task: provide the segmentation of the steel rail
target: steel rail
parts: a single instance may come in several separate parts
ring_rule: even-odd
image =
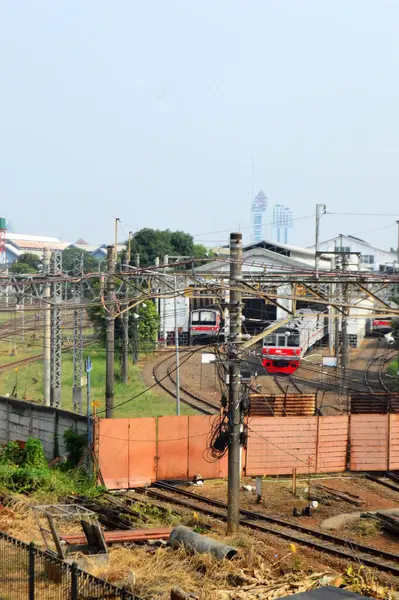
[[[241,509],[240,513],[242,517],[240,521],[241,525],[260,532],[276,535],[285,539],[305,545],[323,552],[331,554],[394,574],[399,577],[399,555],[336,536],[264,514]],[[203,513],[218,519],[226,520],[227,510],[226,504],[220,501],[211,499],[183,490],[162,482],[158,482],[153,485],[157,489],[149,488],[144,492],[166,502],[183,506]],[[202,507],[175,496],[185,497],[196,502],[207,505],[206,507]],[[212,507],[224,510],[220,512],[208,507]],[[263,521],[268,524],[260,524],[259,521]],[[168,495],[172,493],[175,497]]]
[[[204,414],[211,415],[216,413],[220,409],[217,405],[194,394],[182,386],[180,384],[181,396],[181,401],[185,404]],[[171,365],[166,365],[165,363],[173,358],[173,354],[164,358],[153,367],[153,376],[157,384],[167,393],[174,398],[176,398],[176,393],[167,386],[165,382],[165,377],[159,375],[158,370],[163,364],[166,368],[166,377],[173,385],[177,385],[171,374]],[[188,350],[184,350],[183,353],[191,352]]]

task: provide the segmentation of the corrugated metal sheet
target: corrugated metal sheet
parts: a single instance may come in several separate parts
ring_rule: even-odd
[[[243,473],[249,476],[291,474],[294,467],[300,473],[329,473],[345,471],[348,467],[353,471],[372,471],[399,470],[399,414],[359,414],[353,415],[322,417],[249,417],[247,425],[248,431],[247,449],[242,452]],[[157,479],[185,479],[200,474],[206,479],[227,477],[227,456],[220,460],[212,460],[207,450],[210,430],[217,416],[190,416],[135,419],[100,419],[97,435],[100,468],[106,484],[110,489],[144,486]]]
[[[271,419],[267,419],[260,417],[250,419],[246,467],[246,475],[251,476],[261,475],[286,474],[292,473],[292,469],[296,467],[298,473],[314,473],[316,466],[317,418],[313,417],[278,417]]]
[[[374,413],[386,414],[388,413],[399,414],[399,393],[394,393],[390,394],[385,392],[370,393],[366,392],[351,392],[351,414],[365,414]]]
[[[316,409],[316,394],[290,394],[274,395],[256,394],[250,394],[251,407],[250,412],[251,416],[273,416],[277,417],[284,416],[311,416],[315,415]]]
[[[350,469],[356,471],[383,471],[387,469],[388,451],[388,420],[387,415],[371,414],[373,415],[352,415],[350,421],[350,439],[351,443],[350,462]]]

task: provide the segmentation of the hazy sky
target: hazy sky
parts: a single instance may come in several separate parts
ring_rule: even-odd
[[[62,236],[68,242],[83,236],[91,243],[112,241],[114,217],[122,220],[121,238],[140,227],[182,229],[196,235],[196,241],[226,241],[229,231],[240,226],[249,242],[251,190],[263,189],[270,201],[265,221],[269,221],[273,202],[290,205],[296,218],[313,214],[316,202],[325,203],[329,212],[396,213],[392,216],[324,216],[321,230],[323,239],[341,233],[355,233],[382,247],[396,245],[396,219],[399,215],[399,1],[393,0],[0,0],[0,173],[1,213],[13,222],[16,232]],[[303,245],[313,244],[313,218],[297,220],[289,241]],[[255,168],[252,183],[252,156]]]

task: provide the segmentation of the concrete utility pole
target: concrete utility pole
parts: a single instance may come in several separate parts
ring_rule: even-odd
[[[50,402],[53,407],[61,407],[62,381],[62,341],[61,318],[61,305],[63,300],[62,293],[62,281],[54,280],[52,286],[53,292],[52,296],[51,319],[51,361]],[[58,250],[54,250],[52,254],[52,264],[51,271],[54,276],[62,278],[62,252]]]
[[[118,225],[120,222],[120,218],[115,218],[115,249],[114,247],[115,255],[115,266],[117,265],[118,259]]]
[[[238,349],[241,341],[242,318],[241,293],[240,289],[242,281],[242,233],[230,233],[230,301],[229,305],[230,323],[230,329],[228,339],[229,379],[229,400],[228,404],[229,416],[228,467],[228,506],[227,525],[228,533],[232,534],[238,530],[240,517],[239,495],[240,485],[240,441],[241,413],[240,409],[241,395],[241,369]]]
[[[115,311],[115,300],[114,296],[115,282],[115,253],[114,246],[111,245],[107,247],[107,268],[106,291],[106,380],[106,417],[110,419],[113,415],[114,393],[114,366],[115,344],[115,321],[114,317]]]
[[[179,367],[180,369],[179,360],[179,331],[177,317],[177,278],[175,274],[174,279],[174,310],[175,332],[175,338],[176,360],[176,415],[180,417],[180,374]]]
[[[163,305],[162,321],[162,325],[164,344],[165,348],[167,345],[167,328],[166,321],[167,323],[166,308],[166,300],[164,300]],[[164,255],[163,260],[163,271],[165,274],[167,266],[169,263],[169,257],[168,255]]]
[[[398,235],[397,250],[397,254],[398,268],[399,270],[399,221],[396,221],[396,223],[398,227]]]
[[[45,406],[50,406],[50,370],[51,354],[50,350],[51,328],[51,310],[49,300],[50,302],[50,286],[49,282],[44,284],[43,298],[44,302],[43,319],[43,373],[44,395],[43,401]],[[43,254],[43,277],[48,278],[50,267],[50,258],[51,254],[49,249],[45,248]]]
[[[396,221],[396,222],[398,226],[398,240],[397,251],[398,267],[398,271],[399,269],[399,221]],[[399,346],[398,346],[397,365],[397,381],[399,381]]]
[[[138,305],[134,307],[133,312],[133,365],[138,363],[139,350],[138,345],[139,347],[139,307]],[[140,267],[140,256],[137,252],[135,255],[135,266],[138,270]],[[137,287],[138,280],[136,276],[134,280]],[[135,290],[135,297],[137,294],[137,290]]]
[[[341,374],[343,386],[345,386],[348,362],[348,341],[347,322],[348,310],[346,306],[343,308],[344,313],[342,319],[342,326],[341,330],[342,338],[342,355]],[[347,305],[349,302],[349,288],[347,283],[343,284],[344,300],[344,304]],[[347,254],[343,253],[342,258],[342,269],[343,273],[346,273],[348,269],[348,258]]]
[[[79,282],[75,283],[72,289],[73,297],[76,306],[74,310],[74,343],[73,366],[73,408],[75,412],[82,414],[82,386],[83,364],[83,284],[81,279]],[[75,256],[75,262],[74,275],[83,276],[84,272],[84,254],[82,253]]]
[[[335,284],[331,283],[330,286],[330,295],[329,318],[329,352],[330,356],[334,356],[335,342],[335,321],[337,321],[336,316],[336,310],[333,305],[335,298],[334,299],[336,288]],[[336,255],[334,255],[332,259],[332,263],[331,267],[334,272],[336,268]]]
[[[128,384],[129,374],[128,360],[129,356],[129,312],[127,309],[122,316],[123,324],[123,348],[122,371],[122,377],[123,383]],[[128,245],[127,248],[125,264],[125,277],[127,278],[130,272],[129,268],[131,259],[131,231],[129,231]],[[124,289],[125,309],[128,305],[129,293],[129,287],[126,281],[124,284]]]
[[[319,264],[319,258],[318,254],[319,250],[319,238],[320,220],[321,216],[325,214],[326,210],[326,205],[322,204],[316,204],[316,208],[315,229],[315,270],[317,276]]]

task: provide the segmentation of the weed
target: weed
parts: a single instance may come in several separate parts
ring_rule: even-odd
[[[151,522],[155,524],[158,523],[164,523],[168,524],[173,525],[178,521],[180,517],[173,512],[170,507],[165,508],[163,507],[159,507],[153,504],[148,504],[139,502],[135,502],[132,506],[135,510],[150,518]]]
[[[356,531],[361,537],[373,536],[377,535],[380,531],[380,527],[378,523],[375,519],[361,519],[356,527]]]
[[[231,545],[238,548],[249,548],[252,544],[253,543],[249,537],[240,535],[240,536],[233,538],[229,541],[230,545]]]

